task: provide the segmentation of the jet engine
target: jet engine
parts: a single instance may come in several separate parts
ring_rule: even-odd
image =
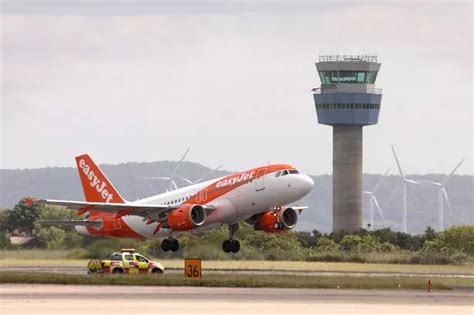
[[[293,208],[289,207],[287,208],[282,208],[279,210],[270,210],[251,218],[251,223],[253,223],[255,229],[264,231],[268,233],[277,233],[281,232],[286,231],[295,227],[298,219],[298,214]]]
[[[167,222],[167,227],[179,231],[183,231],[190,230],[194,228],[202,225],[206,220],[206,212],[204,208],[200,205],[194,204],[196,205],[184,205],[178,209],[172,210],[168,213]]]

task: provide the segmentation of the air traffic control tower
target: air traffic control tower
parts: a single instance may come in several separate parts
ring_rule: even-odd
[[[377,62],[377,56],[360,55],[362,56],[333,55],[329,56],[320,56],[316,66],[321,82],[321,87],[313,89],[316,108],[318,123],[333,126],[333,231],[356,231],[363,227],[362,204],[362,172],[363,150],[363,126],[377,124],[382,97],[381,90],[375,88],[374,84],[381,64]]]

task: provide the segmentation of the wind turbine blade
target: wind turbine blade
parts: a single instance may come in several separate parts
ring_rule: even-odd
[[[401,167],[396,153],[393,144],[392,146],[392,150],[394,157],[396,161],[397,166],[400,174],[403,180],[405,178]]]
[[[373,195],[373,192],[367,191],[363,191],[363,193],[369,195]]]
[[[373,196],[373,201],[376,207],[381,218],[382,224],[383,225],[385,225],[384,220],[384,218],[383,213],[375,196]]]
[[[464,161],[464,157],[456,166],[451,172],[448,176],[443,182],[442,185],[443,183],[443,185],[447,183],[450,178],[460,166]]]
[[[177,163],[171,177],[174,178],[175,173],[176,174],[179,167],[186,157],[190,150],[190,148],[189,146],[181,158]]]
[[[182,162],[186,157],[190,150],[190,147],[188,147],[182,157],[179,161],[180,162]]]
[[[191,184],[195,183],[194,182],[185,177],[178,174],[175,176],[179,178],[182,180],[191,185]]]
[[[420,183],[429,184],[438,186],[442,186],[442,184],[437,182],[427,180],[419,179],[420,180],[416,180]]]
[[[450,203],[446,189],[443,187],[441,188],[444,198],[445,199],[449,209],[451,212],[452,214],[453,210],[453,209]]]
[[[194,181],[193,183],[198,183],[209,177],[216,172],[221,168],[223,167],[223,165],[219,165],[219,166],[209,172],[205,175]]]
[[[171,179],[171,183],[173,188],[175,188],[173,190],[179,189],[178,188],[178,187],[173,179]]]
[[[384,206],[385,207],[392,201],[395,196],[400,190],[404,184],[403,181],[402,183],[398,185],[396,189],[394,190],[385,203]]]
[[[413,184],[420,184],[420,182],[413,180],[405,179],[405,181]]]
[[[374,193],[376,192],[385,180],[385,179],[390,171],[390,169],[388,169],[383,176],[379,181],[372,191]]]

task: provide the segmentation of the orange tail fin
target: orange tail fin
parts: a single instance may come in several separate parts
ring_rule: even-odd
[[[118,203],[124,203],[125,201],[116,189],[99,168],[87,154],[76,157],[77,166],[86,201],[95,202]]]

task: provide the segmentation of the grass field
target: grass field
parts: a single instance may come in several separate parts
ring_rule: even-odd
[[[418,273],[447,273],[474,274],[474,264],[462,265],[412,265],[390,264],[348,263],[324,262],[284,261],[238,261],[234,260],[216,261],[209,261],[203,260],[203,269],[250,269],[283,270],[318,271],[363,272],[395,272]],[[86,267],[88,259],[67,259],[71,254],[67,251],[43,250],[17,250],[15,251],[0,251],[0,267],[14,266],[19,267],[25,266],[78,267]],[[158,261],[162,262],[165,268],[184,268],[183,260],[162,260],[158,258]]]
[[[232,287],[268,287],[291,288],[341,288],[364,289],[414,289],[427,290],[427,279],[416,277],[363,277],[321,276],[303,276],[277,277],[270,275],[206,275],[201,279],[186,279],[181,275],[176,274],[156,275],[74,275],[31,273],[0,272],[0,283],[56,284],[103,285],[119,285],[184,286]],[[449,289],[454,286],[474,286],[474,279],[435,278],[431,279],[433,290]]]

